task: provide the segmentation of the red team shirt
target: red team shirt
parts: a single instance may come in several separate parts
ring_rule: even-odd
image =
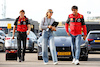
[[[14,24],[15,25],[17,26],[17,31],[22,32],[26,32],[27,30],[27,25],[30,24],[28,18],[24,17],[25,18],[20,18],[20,15],[16,20]]]
[[[75,36],[83,34],[82,33],[82,27],[83,29],[84,35],[87,35],[86,25],[85,24],[83,15],[82,15],[78,13],[77,17],[76,17],[72,14],[69,15],[67,20],[65,24],[66,32],[69,32],[68,27],[70,23],[70,34],[74,35]]]

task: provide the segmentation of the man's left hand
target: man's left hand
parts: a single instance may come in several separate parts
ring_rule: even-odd
[[[85,35],[84,35],[83,38],[85,41],[87,36]]]

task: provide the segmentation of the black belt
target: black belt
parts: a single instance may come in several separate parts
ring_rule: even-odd
[[[16,31],[19,33],[25,33],[27,32]]]
[[[69,25],[72,26],[83,26],[81,25]]]

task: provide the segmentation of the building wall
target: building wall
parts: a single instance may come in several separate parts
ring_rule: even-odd
[[[7,24],[10,23],[13,28],[14,24],[14,21],[0,21],[0,27],[7,27]]]

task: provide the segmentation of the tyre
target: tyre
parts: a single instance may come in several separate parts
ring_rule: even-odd
[[[81,57],[81,60],[84,61],[88,61],[88,57],[86,55],[85,57]]]
[[[5,52],[6,48],[5,49],[5,44],[3,44],[3,52]]]
[[[33,49],[31,49],[28,51],[32,53],[33,51]]]
[[[52,57],[49,57],[49,60],[52,60]]]
[[[73,57],[69,57],[69,60],[72,61]]]
[[[0,51],[4,52],[5,50],[5,45],[4,44],[0,42]]]
[[[6,59],[5,59],[7,62],[7,53],[6,55]]]
[[[42,56],[38,56],[38,60],[42,60]]]
[[[32,46],[32,47],[29,51],[29,52],[33,52],[34,50],[34,42]]]
[[[81,49],[81,55],[83,56],[80,56],[80,60],[83,61],[87,61],[88,59],[88,50],[86,46],[85,48]]]
[[[39,55],[40,50],[41,51],[38,46],[37,51],[38,60],[43,60],[41,55],[40,57]]]
[[[90,52],[91,51],[88,51],[88,55]]]
[[[34,50],[34,42],[32,46],[33,52]]]

